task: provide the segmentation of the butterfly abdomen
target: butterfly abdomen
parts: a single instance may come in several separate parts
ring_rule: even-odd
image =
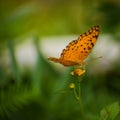
[[[47,59],[58,63],[59,61],[59,59],[58,58],[50,57]]]

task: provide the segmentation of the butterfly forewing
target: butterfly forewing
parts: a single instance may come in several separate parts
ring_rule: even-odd
[[[93,47],[96,42],[98,36],[99,30],[99,26],[95,26],[93,27],[87,32],[79,36],[77,40],[75,40],[68,44],[61,54],[61,57],[59,57],[65,60],[69,60],[74,62],[77,61],[75,62],[80,62],[81,60],[81,62],[88,56],[91,51]]]

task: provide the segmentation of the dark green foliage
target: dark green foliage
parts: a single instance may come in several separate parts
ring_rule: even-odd
[[[115,34],[117,31],[116,26],[119,26],[120,24],[119,19],[120,21],[120,15],[118,15],[118,11],[120,11],[120,3],[116,4],[118,3],[108,2],[103,2],[105,3],[100,6],[100,10],[104,17],[103,20],[105,25],[104,28],[107,32],[110,32]]]

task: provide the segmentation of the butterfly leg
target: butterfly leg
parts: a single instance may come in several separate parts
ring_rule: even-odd
[[[85,62],[82,62],[81,65],[82,70],[85,70]]]

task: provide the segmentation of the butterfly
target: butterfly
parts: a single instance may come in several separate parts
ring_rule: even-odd
[[[86,58],[90,53],[96,42],[99,34],[100,28],[98,25],[91,27],[88,31],[80,35],[77,40],[74,40],[67,45],[65,49],[64,48],[59,58],[49,57],[48,60],[58,63],[59,63],[65,66],[69,66],[80,65],[84,63],[84,61]]]

